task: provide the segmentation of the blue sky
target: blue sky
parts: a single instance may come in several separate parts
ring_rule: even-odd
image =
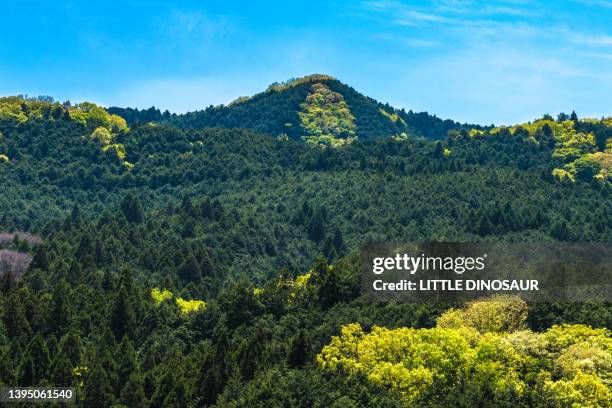
[[[547,113],[576,110],[581,116],[607,116],[612,114],[612,0],[526,1],[443,0],[433,1],[264,1],[24,1],[4,3],[0,17],[0,95],[16,94],[47,95],[76,102],[87,100],[107,105],[146,107],[153,105],[176,112],[198,109],[261,91],[272,82],[313,73],[329,73],[367,95],[399,107],[433,113],[445,118],[480,123],[507,124],[530,120]]]

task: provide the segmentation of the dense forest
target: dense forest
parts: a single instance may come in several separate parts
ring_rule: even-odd
[[[466,304],[373,303],[360,295],[361,245],[367,242],[471,242],[612,241],[612,121],[561,114],[510,127],[464,125],[383,105],[328,76],[313,76],[271,85],[265,92],[230,104],[181,115],[145,110],[100,107],[90,103],[58,103],[49,98],[0,97],[0,386],[75,386],[80,406],[177,407],[187,406],[414,407],[608,407],[612,402],[612,307],[601,303],[526,304],[518,298],[502,297]]]

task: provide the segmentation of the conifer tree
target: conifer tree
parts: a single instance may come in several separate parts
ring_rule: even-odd
[[[291,368],[295,368],[303,366],[307,362],[310,345],[305,333],[303,330],[300,330],[298,334],[291,341],[290,346],[290,350],[289,354],[287,358],[287,363]]]
[[[52,369],[50,378],[51,382],[54,386],[61,386],[68,387],[72,385],[73,381],[73,372],[72,374],[73,367],[69,359],[64,352],[59,352],[56,356],[52,364]]]
[[[136,224],[142,223],[144,219],[144,212],[141,204],[139,198],[133,194],[129,194],[125,196],[121,204],[121,209],[128,222]]]
[[[111,313],[110,326],[114,335],[116,340],[119,341],[125,336],[129,337],[133,335],[135,320],[134,310],[127,291],[123,285],[119,291],[115,299]]]
[[[310,239],[317,243],[321,242],[325,237],[325,230],[324,219],[321,210],[317,210],[314,214],[310,221],[308,228],[308,233]]]
[[[178,270],[178,274],[181,279],[188,282],[199,282],[202,276],[202,272],[200,266],[195,258],[192,253],[189,253],[183,262],[180,266]]]
[[[67,296],[70,289],[64,280],[60,280],[54,287],[52,299],[53,301],[52,307],[49,318],[49,326],[52,331],[59,335],[63,335],[69,327],[69,316],[68,301]]]
[[[83,402],[85,406],[95,408],[106,408],[110,406],[114,403],[113,389],[106,372],[104,370],[100,365],[97,364],[89,368],[89,372],[85,381],[84,398]]]
[[[138,371],[131,374],[128,378],[123,387],[121,391],[120,398],[120,402],[128,407],[142,407],[146,405],[146,398],[144,390],[144,381],[142,377]]]
[[[82,350],[81,341],[79,336],[75,331],[70,330],[60,339],[59,346],[60,351],[66,355],[69,359],[72,366],[75,367],[80,365],[81,359]]]

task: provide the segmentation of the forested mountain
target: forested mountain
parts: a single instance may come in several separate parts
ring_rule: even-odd
[[[457,128],[425,115],[426,120],[384,107],[328,77],[277,84],[266,92],[232,105],[180,116],[102,108],[89,103],[73,104],[18,97],[0,98],[0,385],[70,385],[76,387],[81,406],[217,406],[390,407],[493,406],[497,407],[610,406],[610,363],[612,308],[604,303],[526,305],[513,297],[468,305],[373,303],[360,296],[360,244],[369,241],[612,241],[611,122],[564,115],[506,128]]]
[[[425,112],[417,113],[411,111],[399,110],[361,94],[349,86],[330,76],[317,74],[270,85],[266,91],[252,96],[239,98],[228,105],[211,106],[203,110],[178,115],[167,112],[162,113],[156,108],[145,110],[112,107],[108,110],[125,118],[130,124],[152,122],[160,122],[183,128],[207,128],[211,127],[244,128],[277,136],[285,135],[296,140],[313,135],[312,128],[309,124],[319,113],[327,131],[322,133],[341,139],[351,136],[366,140],[405,134],[435,140],[446,138],[448,131],[454,129],[482,128],[475,125],[463,125],[451,120],[443,120]],[[334,120],[340,111],[345,112],[344,121]],[[314,132],[317,137],[322,135]],[[313,102],[318,98],[320,102]]]

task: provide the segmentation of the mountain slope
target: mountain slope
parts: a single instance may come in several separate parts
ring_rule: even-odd
[[[293,139],[299,139],[312,135],[304,124],[301,114],[307,107],[307,98],[315,92],[314,87],[322,85],[337,96],[339,103],[345,103],[354,118],[355,135],[362,140],[367,140],[398,135],[402,133],[434,140],[446,139],[448,131],[454,129],[481,128],[475,125],[465,125],[449,120],[443,120],[425,112],[418,113],[395,109],[387,104],[383,104],[358,92],[351,87],[330,76],[317,74],[270,85],[266,91],[249,97],[242,97],[227,105],[211,106],[203,110],[177,115],[166,112],[162,113],[157,109],[140,110],[128,108],[110,107],[109,112],[122,116],[131,124],[151,121],[168,123],[183,128],[206,128],[211,127],[246,128],[276,136],[284,134]]]

